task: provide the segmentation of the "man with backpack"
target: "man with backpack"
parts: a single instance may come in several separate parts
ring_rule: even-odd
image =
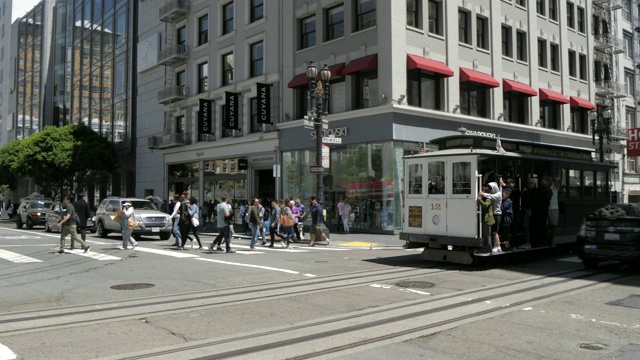
[[[179,223],[179,228],[181,236],[181,243],[178,247],[178,250],[184,250],[184,245],[189,238],[189,233],[191,230],[192,223],[191,220],[191,214],[189,211],[189,207],[188,192],[183,192],[181,199],[180,207],[179,214],[180,212]]]

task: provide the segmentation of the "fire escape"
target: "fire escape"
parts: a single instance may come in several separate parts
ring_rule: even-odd
[[[164,133],[156,136],[149,136],[148,141],[148,148],[165,149],[189,144],[189,135],[182,128],[179,132],[175,122],[180,120],[173,113],[176,103],[187,99],[189,95],[189,89],[176,72],[176,67],[184,64],[188,61],[189,53],[189,48],[186,43],[186,39],[179,36],[176,24],[188,18],[190,10],[190,2],[186,0],[167,0],[159,11],[159,20],[165,23],[165,31],[164,42],[158,56],[158,63],[165,66],[165,86],[158,93],[158,103],[165,105]]]

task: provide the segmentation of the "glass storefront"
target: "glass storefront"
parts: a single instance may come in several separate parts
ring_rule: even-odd
[[[327,211],[327,224],[334,232],[338,224],[336,205],[341,195],[351,205],[353,214],[350,227],[353,231],[381,232],[402,230],[402,201],[401,194],[403,170],[402,157],[418,149],[415,143],[390,141],[379,143],[370,143],[344,146],[339,148],[332,146],[330,156],[330,167],[325,176],[324,204]],[[316,175],[310,173],[309,166],[315,164],[315,150],[298,150],[283,153],[283,185],[283,194],[285,198],[300,198],[306,206],[309,197],[315,195]]]

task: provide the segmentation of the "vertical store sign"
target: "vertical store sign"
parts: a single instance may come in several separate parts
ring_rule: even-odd
[[[198,134],[212,134],[211,108],[212,102],[211,100],[203,99],[199,99],[198,124]]]
[[[225,108],[223,125],[223,129],[240,130],[239,123],[239,93],[229,92],[225,92]]]
[[[627,151],[627,156],[640,156],[640,128],[633,128],[628,130]]]
[[[257,83],[258,106],[257,113],[257,123],[262,124],[271,124],[270,101],[270,84]]]

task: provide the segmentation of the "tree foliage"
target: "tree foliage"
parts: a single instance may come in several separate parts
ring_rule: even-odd
[[[14,176],[23,176],[30,177],[35,184],[40,187],[41,192],[47,196],[58,197],[65,188],[76,192],[114,171],[119,167],[118,156],[112,143],[84,124],[59,127],[47,126],[40,132],[32,135],[25,139],[13,141],[5,145],[0,151],[0,169],[5,169]]]

